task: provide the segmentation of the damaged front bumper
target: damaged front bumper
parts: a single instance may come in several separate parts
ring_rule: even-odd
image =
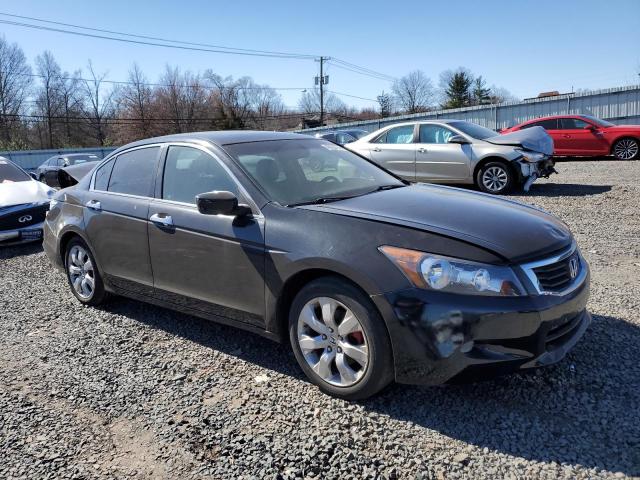
[[[527,161],[524,156],[520,159],[516,160],[519,168],[520,181],[523,185],[523,191],[528,192],[532,184],[539,178],[547,178],[552,174],[557,172],[554,167],[556,162],[550,157],[542,156],[541,159],[534,161]]]

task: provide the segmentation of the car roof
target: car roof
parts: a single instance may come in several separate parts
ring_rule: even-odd
[[[207,142],[218,146],[222,146],[231,144],[278,140],[298,140],[314,138],[296,133],[246,130],[226,130],[224,131],[207,131],[175,134],[150,138],[134,142],[123,146],[117,149],[114,153],[118,153],[123,150],[138,146],[142,146],[147,144],[173,142]]]
[[[542,117],[540,117],[522,122],[516,125],[519,125],[531,123],[539,121],[566,118],[584,118],[585,116],[586,115],[576,114],[571,114],[567,115],[554,115]]]

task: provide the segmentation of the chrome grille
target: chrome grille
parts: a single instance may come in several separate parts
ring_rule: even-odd
[[[577,252],[574,253],[568,257],[554,263],[547,265],[538,267],[533,269],[538,281],[541,290],[551,292],[560,292],[567,288],[580,273],[581,263]]]

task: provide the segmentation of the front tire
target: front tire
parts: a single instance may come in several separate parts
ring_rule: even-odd
[[[630,160],[637,159],[639,155],[640,151],[640,146],[638,140],[633,138],[623,138],[616,141],[613,147],[613,153],[615,157],[619,160]]]
[[[500,161],[490,161],[483,165],[478,171],[476,175],[476,186],[484,192],[499,195],[505,194],[512,190],[517,183],[516,175],[511,166],[504,162]]]
[[[394,376],[392,350],[385,324],[370,299],[354,285],[338,277],[324,277],[311,282],[300,291],[293,301],[289,314],[289,328],[290,340],[296,359],[307,377],[325,393],[347,400],[365,399],[377,393],[390,384]]]
[[[106,293],[103,282],[92,254],[89,248],[84,241],[79,238],[74,238],[68,243],[65,254],[65,269],[70,287],[75,297],[82,303],[89,306],[96,306],[102,303],[106,297]]]

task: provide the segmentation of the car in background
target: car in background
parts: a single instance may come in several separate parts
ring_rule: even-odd
[[[339,130],[330,132],[322,133],[317,133],[314,137],[324,139],[340,145],[344,145],[355,141],[370,133],[366,131],[358,129],[351,129],[349,130]]]
[[[41,240],[43,223],[50,204],[50,197],[55,193],[53,189],[31,177],[28,173],[6,158],[0,156],[0,246]]]
[[[292,133],[247,131],[218,131],[174,135],[142,140],[117,149],[77,184],[56,193],[45,222],[44,249],[51,262],[65,273],[71,293],[84,305],[97,306],[109,292],[123,295],[238,327],[290,345],[303,372],[324,391],[341,398],[360,399],[373,395],[392,382],[438,384],[479,369],[503,372],[542,367],[560,361],[582,336],[592,320],[586,307],[589,291],[589,269],[568,227],[560,220],[534,207],[462,189],[407,182],[348,150],[327,141]],[[316,172],[305,166],[307,158],[320,157],[338,168]]]
[[[457,120],[436,120],[399,123],[389,126],[367,135],[354,142],[344,145],[348,149],[354,151],[409,181],[454,184],[474,184],[484,192],[494,194],[503,194],[522,184],[525,192],[538,177],[546,177],[555,172],[552,158],[553,143],[550,137],[542,128],[530,129],[508,135],[501,135],[490,129],[469,122]]]
[[[553,116],[531,120],[503,130],[502,133],[509,133],[523,130],[536,126],[544,128],[554,140],[554,156],[583,156],[587,157],[612,155],[621,160],[630,160],[640,158],[640,125],[616,125],[610,122],[588,115],[566,115],[562,116]]]
[[[101,159],[98,155],[92,154],[67,154],[54,156],[47,160],[36,169],[35,173],[38,180],[52,187],[59,187],[58,176],[58,172],[61,168],[78,164],[97,161]]]

